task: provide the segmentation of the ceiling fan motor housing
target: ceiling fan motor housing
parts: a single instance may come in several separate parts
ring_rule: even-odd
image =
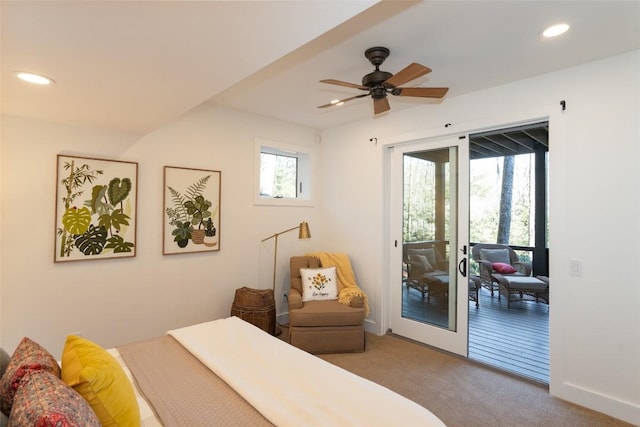
[[[380,99],[386,97],[387,93],[386,88],[383,83],[394,75],[391,73],[379,70],[379,66],[383,63],[390,53],[390,49],[383,47],[373,47],[365,50],[365,56],[376,68],[374,71],[364,76],[362,80],[362,85],[371,88],[370,93],[373,99]]]
[[[373,87],[380,86],[394,74],[388,72],[376,70],[364,76],[362,80],[362,85],[373,88]]]

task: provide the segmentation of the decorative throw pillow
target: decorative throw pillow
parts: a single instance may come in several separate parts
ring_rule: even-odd
[[[512,274],[516,272],[517,271],[514,267],[507,263],[495,262],[496,263],[492,263],[492,266],[493,270],[499,273],[506,274]]]
[[[501,263],[510,264],[510,260],[509,251],[507,248],[500,248],[496,249],[480,249],[481,259],[494,263],[500,262]]]
[[[30,371],[23,379],[15,395],[13,407],[7,425],[22,426],[67,426],[100,427],[100,421],[85,399],[70,387],[65,384],[61,379],[48,371],[42,370],[38,371]]]
[[[319,300],[335,300],[338,296],[338,289],[336,273],[336,266],[323,268],[304,268],[300,269],[302,281],[302,288],[303,292],[302,299],[304,301]]]
[[[140,414],[133,386],[116,359],[100,346],[82,337],[71,335],[66,340],[62,356],[62,380],[88,401],[103,426],[140,426]]]
[[[5,371],[0,380],[0,409],[7,417],[10,413],[14,397],[23,377],[31,371],[36,370],[44,370],[50,372],[60,378],[61,371],[56,359],[44,348],[34,341],[27,337],[23,337],[10,359]]]

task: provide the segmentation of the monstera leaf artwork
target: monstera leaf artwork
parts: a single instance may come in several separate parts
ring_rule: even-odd
[[[58,155],[57,164],[56,226],[56,244],[54,260],[56,262],[135,256],[136,243],[137,181],[137,163],[121,161]]]
[[[163,251],[165,255],[181,253],[212,251],[220,250],[220,187],[221,175],[220,171],[182,168],[165,166],[165,184],[164,207],[165,219],[164,226]]]

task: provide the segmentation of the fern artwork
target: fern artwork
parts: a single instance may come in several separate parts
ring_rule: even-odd
[[[164,223],[163,254],[168,255],[173,254],[212,251],[220,251],[220,197],[221,175],[220,171],[164,166]]]
[[[107,258],[133,257],[136,253],[137,172],[138,164],[131,162],[57,155],[56,229],[55,262],[102,259]]]

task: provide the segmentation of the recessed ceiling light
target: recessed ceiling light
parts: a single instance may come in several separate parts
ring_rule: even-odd
[[[565,23],[560,23],[562,24],[557,24],[549,27],[544,30],[543,35],[545,37],[549,38],[558,36],[568,31],[570,27],[569,25]]]
[[[43,85],[48,85],[56,82],[55,81],[45,76],[33,73],[25,72],[16,72],[16,76],[20,79],[27,82],[34,84]]]

